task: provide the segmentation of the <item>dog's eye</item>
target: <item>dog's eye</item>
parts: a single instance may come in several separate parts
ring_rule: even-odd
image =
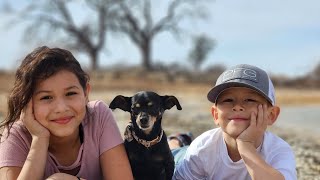
[[[139,110],[137,108],[133,107],[131,110],[131,111],[134,115],[138,115],[139,114]]]
[[[149,103],[146,105],[151,106],[154,104],[152,102],[147,102]]]
[[[158,116],[159,114],[159,110],[154,108],[152,110],[151,108],[148,112],[150,115],[154,116]]]

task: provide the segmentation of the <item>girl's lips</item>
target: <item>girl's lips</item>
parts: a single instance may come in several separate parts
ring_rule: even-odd
[[[72,117],[68,117],[64,118],[61,118],[53,120],[53,122],[60,124],[66,124],[71,121]]]

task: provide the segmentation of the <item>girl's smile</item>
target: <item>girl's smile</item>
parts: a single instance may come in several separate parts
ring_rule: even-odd
[[[89,87],[85,92],[79,82],[78,78],[72,72],[65,70],[60,70],[55,74],[44,80],[37,81],[37,82],[33,97],[33,105],[35,119],[42,125],[50,131],[51,135],[59,137],[63,137],[77,134],[79,126],[83,119],[85,115],[86,110],[87,96],[89,89]]]
[[[73,117],[71,116],[69,117],[65,117],[52,120],[54,122],[60,124],[66,124],[70,122]]]

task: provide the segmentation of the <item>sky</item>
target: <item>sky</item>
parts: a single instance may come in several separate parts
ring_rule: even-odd
[[[320,62],[320,0],[271,0],[267,1],[249,0],[216,0],[207,6],[210,19],[203,21],[199,21],[185,24],[187,31],[195,35],[205,34],[211,38],[216,40],[217,44],[215,48],[209,55],[207,59],[201,67],[204,68],[216,64],[222,64],[227,67],[244,63],[254,65],[266,70],[270,74],[294,77],[300,76],[312,71],[315,66]],[[40,44],[23,42],[22,34],[24,25],[22,24],[9,29],[5,27],[6,20],[9,19],[6,15],[1,15],[0,24],[0,69],[9,70],[16,70],[19,59],[20,60]],[[162,62],[168,64],[176,62],[184,64],[190,64],[187,59],[189,51],[191,48],[191,40],[186,38],[181,41],[176,41],[169,33],[162,33],[155,37],[153,44],[153,62]],[[106,47],[106,51],[100,55],[99,63],[101,67],[106,67],[112,64],[141,64],[139,50],[126,38],[113,37],[108,35]],[[89,66],[90,62],[87,57],[77,53],[76,56],[83,66]],[[154,12],[160,16],[161,11],[155,8]],[[15,3],[25,2],[27,0],[16,0]]]

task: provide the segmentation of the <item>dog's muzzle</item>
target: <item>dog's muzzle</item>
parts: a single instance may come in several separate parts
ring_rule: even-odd
[[[142,126],[148,126],[149,120],[149,115],[146,113],[142,112],[140,116],[139,117],[139,121],[140,121]]]

